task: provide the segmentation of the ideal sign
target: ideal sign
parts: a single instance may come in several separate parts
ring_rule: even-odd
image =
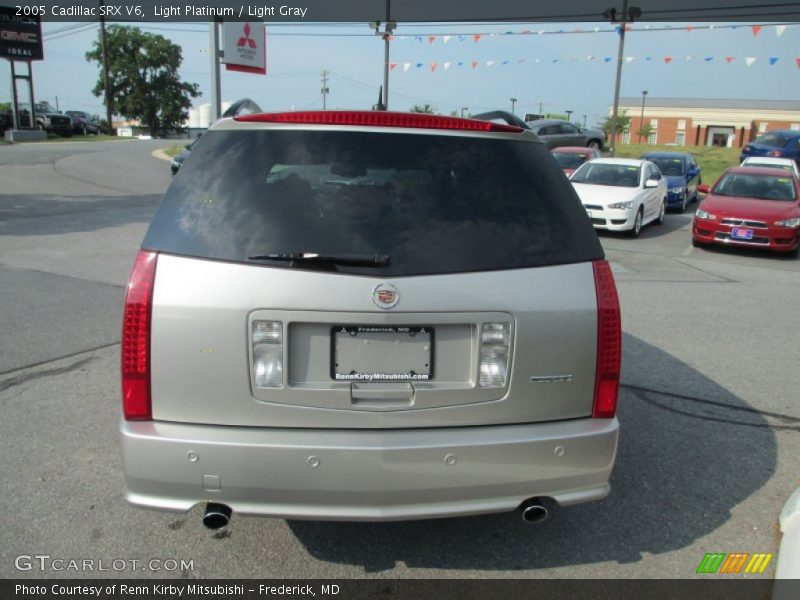
[[[263,22],[224,22],[223,27],[223,48],[224,52],[222,62],[226,64],[226,70],[262,74],[266,74],[266,46],[265,27]]]
[[[16,8],[0,6],[0,57],[12,60],[27,61],[43,59],[43,52],[40,17],[22,16],[16,16]]]

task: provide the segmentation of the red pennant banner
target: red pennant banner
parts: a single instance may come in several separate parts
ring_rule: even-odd
[[[691,32],[694,28],[694,27],[690,25],[686,27],[686,31],[689,32]]]
[[[672,61],[672,57],[667,56],[669,57],[664,57],[664,62],[668,64]]]
[[[437,68],[438,64],[437,62],[431,62],[430,65],[431,71],[434,72],[435,72],[436,68]]]
[[[478,61],[472,61],[471,65],[474,70],[478,65],[479,64]],[[799,61],[800,61],[800,58],[796,59]],[[799,63],[800,65],[800,62]]]
[[[436,40],[436,36],[429,36],[428,38],[429,44],[431,44]]]
[[[390,71],[392,71],[397,67],[397,63],[393,62],[394,63],[390,63]]]
[[[472,36],[474,37],[473,38],[474,42],[478,42],[482,36],[481,34],[476,34]]]
[[[800,67],[800,57],[796,57],[796,63],[798,67],[799,69]]]
[[[757,37],[763,27],[760,25],[753,25],[752,27],[753,35]]]
[[[729,64],[734,61],[734,57],[728,56],[729,57],[725,57],[725,61]]]

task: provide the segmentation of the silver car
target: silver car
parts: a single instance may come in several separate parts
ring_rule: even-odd
[[[126,297],[122,350],[123,411],[121,441],[127,501],[141,507],[181,512],[207,502],[204,522],[210,529],[226,526],[233,513],[298,519],[379,521],[446,517],[520,509],[526,521],[542,520],[551,504],[568,505],[606,497],[619,434],[616,410],[621,347],[619,306],[613,278],[596,235],[576,194],[545,146],[532,133],[517,127],[473,120],[401,113],[325,111],[250,115],[217,121],[174,179],[154,217],[135,262]]]

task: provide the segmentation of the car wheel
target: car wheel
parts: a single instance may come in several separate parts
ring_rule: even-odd
[[[692,246],[698,248],[696,247],[701,247],[701,245],[693,236],[692,239]]]
[[[638,237],[641,232],[642,227],[643,215],[643,209],[640,207],[638,211],[632,228],[629,233],[630,236],[634,238]]]
[[[600,142],[596,140],[590,140],[587,145],[587,147],[594,149],[600,150]]]
[[[666,197],[662,201],[658,218],[655,222],[656,225],[663,225],[665,220],[666,208]],[[684,209],[685,207],[685,197],[684,199]]]
[[[681,202],[680,212],[685,212],[688,202],[688,192],[684,191]]]

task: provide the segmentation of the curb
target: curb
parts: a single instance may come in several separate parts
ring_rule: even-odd
[[[156,158],[170,162],[171,162],[172,158],[173,157],[168,156],[163,150],[164,149],[158,149],[153,151],[152,151],[151,155]]]

